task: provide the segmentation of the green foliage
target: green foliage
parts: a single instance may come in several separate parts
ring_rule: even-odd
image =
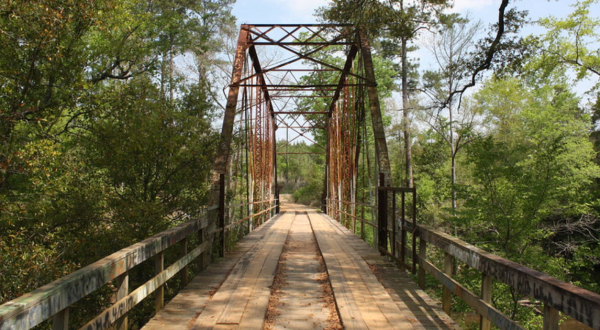
[[[307,145],[303,142],[290,144],[284,141],[279,141],[279,148],[290,154],[284,155],[279,155],[277,160],[278,168],[278,182],[280,186],[280,194],[293,194],[294,202],[307,205],[320,205],[324,187],[325,163],[325,156],[320,148],[315,145]]]
[[[230,0],[172,1],[104,0],[84,1],[10,0],[0,2],[0,135],[0,252],[0,303],[12,299],[110,254],[198,214],[207,201],[209,169],[212,165],[217,134],[212,125],[216,108],[209,96],[212,87],[201,74],[196,84],[178,75],[175,58],[184,53],[196,56],[208,51],[218,51],[222,44],[216,41],[218,32],[231,26]],[[74,323],[88,321],[89,315],[105,304],[110,291],[78,303]],[[130,274],[132,285],[142,281],[149,272],[142,266],[141,271]],[[131,322],[140,322],[150,314],[132,313]]]
[[[576,71],[577,79],[581,79],[590,74],[596,75],[600,75],[600,59],[598,55],[597,44],[600,40],[600,34],[596,33],[596,28],[600,22],[598,18],[590,17],[590,10],[592,6],[598,4],[598,0],[586,0],[578,1],[572,5],[574,11],[564,19],[559,19],[555,17],[550,17],[540,20],[540,24],[548,30],[546,34],[539,38],[532,37],[529,41],[535,44],[537,48],[542,50],[542,56],[532,63],[534,67],[547,73],[551,72],[558,66],[568,66],[572,68]]]

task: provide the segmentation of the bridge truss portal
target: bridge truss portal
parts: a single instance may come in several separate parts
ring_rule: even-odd
[[[277,155],[284,153],[277,145],[278,132],[286,130],[286,145],[302,138],[320,147],[320,152],[326,155],[326,171],[324,198],[324,208],[329,205],[329,213],[337,219],[341,215],[354,216],[355,210],[360,159],[367,159],[376,170],[370,170],[370,179],[376,187],[376,173],[384,173],[385,185],[391,185],[391,172],[369,42],[364,32],[352,25],[241,25],[217,158],[215,163],[213,183],[216,188],[219,174],[227,174],[234,183],[232,196],[245,196],[251,208],[249,214],[262,211],[267,200],[278,200],[277,167]],[[373,153],[375,159],[369,159],[369,152]]]

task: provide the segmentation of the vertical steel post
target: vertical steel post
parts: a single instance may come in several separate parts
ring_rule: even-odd
[[[213,169],[212,178],[212,187],[213,193],[210,205],[216,204],[219,197],[219,175],[227,172],[227,168],[229,160],[233,131],[238,99],[239,90],[245,61],[245,55],[248,48],[249,30],[249,26],[244,24],[241,27],[238,39],[235,57],[233,67],[233,71],[225,111],[222,129],[219,143],[217,147],[216,157]]]
[[[273,152],[273,159],[274,181],[274,187],[275,185],[274,193],[276,206],[275,209],[275,214],[280,213],[280,207],[279,192],[278,181],[277,158],[276,132],[277,128],[276,119],[274,113],[272,113],[272,120],[273,132],[272,136]]]
[[[372,121],[372,125],[375,141],[375,146],[378,164],[380,171],[384,173],[385,177],[386,186],[393,186],[391,173],[391,169],[383,122],[381,112],[379,99],[371,52],[371,49],[365,32],[360,29],[358,33],[360,41],[360,49],[364,65],[364,69],[368,84],[367,89],[369,100],[370,109]]]

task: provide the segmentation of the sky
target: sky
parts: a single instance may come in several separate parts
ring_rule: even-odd
[[[317,8],[327,5],[330,0],[238,0],[233,6],[233,13],[237,18],[237,24],[287,24],[318,23],[314,13]],[[575,4],[577,0],[511,0],[509,7],[516,7],[521,10],[528,10],[530,19],[534,21],[540,18],[554,16],[559,18],[564,17],[573,12],[571,5]],[[472,20],[481,20],[486,29],[490,24],[497,22],[498,16],[498,11],[501,0],[455,0],[452,12],[458,12],[464,15],[468,13]],[[411,56],[419,57],[420,69],[437,69],[429,52],[422,47]],[[592,82],[585,82],[575,88],[580,96],[592,86]],[[530,26],[524,30],[525,34],[536,33],[543,33],[542,28]],[[591,17],[600,17],[600,4],[595,4],[591,11]],[[582,104],[587,102],[583,99]]]
[[[317,18],[313,16],[316,9],[329,3],[329,0],[238,0],[233,6],[233,13],[237,18],[238,25],[246,23],[253,24],[284,24],[317,23]],[[530,19],[535,20],[539,18],[551,16],[564,17],[573,11],[570,5],[575,4],[575,0],[514,0],[510,2],[509,7],[515,6],[523,10],[528,10]],[[497,22],[499,4],[502,0],[455,0],[452,11],[467,14],[475,20],[481,20],[486,28],[490,24]],[[421,57],[421,69],[431,69],[434,65],[428,61],[424,50],[419,50],[416,56]],[[600,17],[600,5],[596,4],[593,8],[591,16]],[[525,30],[526,33],[543,32],[540,28],[530,27]]]
[[[238,24],[248,23],[253,24],[283,24],[306,23],[316,23],[316,19],[313,15],[316,8],[326,5],[329,1],[327,0],[237,0],[233,7],[233,13],[238,19]],[[518,0],[511,2],[510,6],[516,6],[520,8],[529,10],[530,16],[534,18],[539,17],[545,17],[551,15],[560,16],[571,11],[569,5],[577,2],[573,0]],[[474,17],[478,18],[486,22],[490,22],[497,19],[498,8],[501,0],[456,0],[453,11],[464,13],[468,11],[472,13]]]

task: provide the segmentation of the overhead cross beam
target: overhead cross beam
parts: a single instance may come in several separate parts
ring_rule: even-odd
[[[381,116],[370,47],[365,34],[353,25],[317,24],[288,24],[272,25],[268,24],[252,25],[241,25],[221,136],[214,169],[213,183],[220,173],[227,173],[233,133],[233,125],[236,114],[246,116],[239,123],[245,122],[249,148],[253,148],[246,161],[252,163],[255,172],[247,177],[254,186],[262,186],[261,194],[277,194],[276,161],[277,149],[275,133],[277,129],[293,133],[290,142],[303,139],[312,144],[318,144],[314,136],[319,132],[328,138],[325,148],[329,191],[334,198],[337,191],[344,191],[345,196],[355,190],[355,179],[360,148],[355,145],[366,141],[356,127],[364,121],[364,109],[368,103],[370,110],[378,167],[385,175],[387,184],[391,184],[391,171]],[[268,61],[261,57],[274,47],[284,54],[279,61]],[[274,183],[274,187],[267,187],[255,180],[267,180]],[[273,171],[265,171],[262,167],[275,167]],[[238,97],[240,89],[244,91],[243,98]],[[342,185],[343,189],[336,189],[334,185]],[[366,91],[364,96],[354,94]],[[305,130],[304,123],[311,123]],[[287,152],[279,154],[299,154]]]

